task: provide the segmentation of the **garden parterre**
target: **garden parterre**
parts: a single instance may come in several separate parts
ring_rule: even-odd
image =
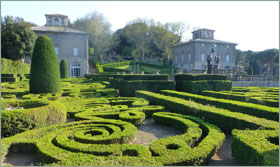
[[[62,79],[62,92],[54,94],[30,94],[24,82],[28,83],[28,80],[12,84],[5,83],[2,87],[7,97],[2,97],[6,103],[2,108],[6,108],[13,103],[8,101],[26,102],[27,104],[14,106],[23,106],[24,110],[28,110],[45,107],[49,104],[58,104],[64,107],[64,114],[77,121],[50,126],[41,122],[43,128],[33,127],[28,130],[23,128],[22,133],[12,135],[2,139],[1,160],[10,152],[36,152],[43,165],[68,166],[142,166],[177,165],[206,165],[225,139],[224,132],[232,132],[232,145],[233,155],[239,164],[246,165],[278,165],[279,143],[275,142],[279,133],[279,122],[247,114],[200,104],[196,102],[146,91],[138,91],[135,97],[119,97],[118,89],[107,88],[108,82],[96,82],[86,79]],[[141,125],[145,117],[153,117],[156,123],[171,126],[181,131],[182,135],[167,137],[150,143],[149,147],[129,143],[135,139],[137,126]],[[34,102],[33,108],[28,109],[27,103]],[[243,153],[246,153],[248,161],[244,161]],[[31,117],[27,121],[34,123],[35,119]]]

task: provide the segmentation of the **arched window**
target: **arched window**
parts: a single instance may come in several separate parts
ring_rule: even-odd
[[[57,18],[55,18],[55,25],[58,26],[59,26],[59,19]]]
[[[49,25],[52,25],[52,18],[48,18]]]
[[[81,72],[80,68],[80,64],[78,63],[73,63],[71,67],[71,77],[80,77],[80,70]]]

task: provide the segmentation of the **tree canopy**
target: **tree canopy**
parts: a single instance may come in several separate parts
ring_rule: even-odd
[[[82,17],[77,19],[71,24],[71,28],[72,28],[86,32],[90,33],[89,40],[89,48],[94,48],[94,56],[98,57],[101,61],[103,60],[103,56],[112,48],[113,42],[112,38],[111,25],[110,23],[103,14],[96,12],[91,12],[93,13],[89,13]]]
[[[27,56],[31,57],[32,53],[32,52],[36,38],[36,34],[31,30],[30,31],[30,27],[34,25],[33,23],[25,22],[24,19],[19,17],[6,16],[2,19],[1,32],[1,54],[3,58],[11,59],[13,60],[17,60],[21,59],[25,56]]]

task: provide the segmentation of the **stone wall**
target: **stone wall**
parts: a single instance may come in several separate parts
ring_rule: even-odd
[[[279,82],[275,81],[277,82],[267,82],[263,81],[265,82],[258,81],[260,82],[252,81],[233,81],[233,87],[250,87],[248,86],[255,87],[279,87]]]

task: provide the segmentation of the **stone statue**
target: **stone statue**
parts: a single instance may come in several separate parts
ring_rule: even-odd
[[[218,67],[220,59],[220,58],[219,54],[216,53],[214,48],[214,44],[210,52],[207,56],[207,74],[213,74],[211,73],[217,74],[218,72]]]

